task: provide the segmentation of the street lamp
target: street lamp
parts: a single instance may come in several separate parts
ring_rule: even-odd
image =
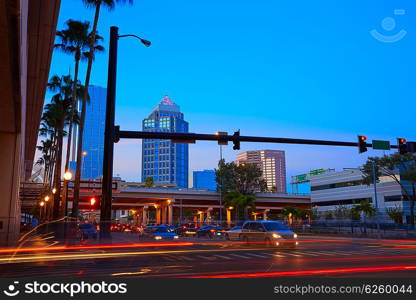
[[[52,191],[53,194],[56,194],[56,190],[57,192],[56,188],[53,188]]]
[[[72,179],[72,173],[70,171],[66,171],[64,174],[64,180],[68,181]]]
[[[118,35],[118,27],[112,26],[110,29],[110,36],[109,59],[108,69],[107,92],[106,115],[105,129],[104,148],[103,169],[102,192],[100,222],[103,224],[100,236],[104,238],[110,238],[109,225],[111,221],[112,184],[113,163],[114,155],[114,143],[117,141],[115,123],[116,84],[117,58],[117,53],[118,39],[125,37],[133,37],[140,40],[143,45],[147,47],[151,46],[151,42],[133,34]]]

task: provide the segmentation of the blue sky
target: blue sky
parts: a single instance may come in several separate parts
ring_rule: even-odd
[[[416,24],[414,1],[360,0],[283,1],[279,0],[217,0],[203,1],[141,0],[132,5],[119,6],[113,11],[102,10],[98,28],[104,39],[104,46],[108,48],[109,26],[119,26],[120,34],[133,33],[152,41],[152,46],[146,49],[134,39],[119,40],[116,123],[126,130],[141,130],[141,122],[166,93],[181,107],[192,132],[207,133],[241,130],[241,135],[254,135],[355,141],[357,133],[367,135],[369,139],[387,139],[393,142],[397,136],[416,141],[413,119],[415,109],[416,37],[413,30]],[[357,167],[369,155],[381,155],[380,150],[360,155],[352,148],[242,143],[241,151],[256,149],[286,149],[288,176],[319,168]],[[140,180],[140,141],[125,140],[116,145],[114,173],[128,180]],[[220,149],[214,142],[200,142],[190,146],[190,171],[216,167]],[[63,0],[57,28],[62,28],[67,18],[92,21],[94,11],[83,7],[82,1]],[[106,87],[108,51],[97,56],[93,69],[91,83]],[[73,67],[73,58],[55,51],[50,74],[63,74]],[[394,43],[384,43],[374,38],[369,32],[374,29],[388,37],[406,29],[404,38]],[[231,145],[223,149],[226,160],[233,160],[236,154]],[[380,22],[387,17],[393,18],[396,26],[385,29]],[[405,14],[394,15],[394,9],[405,9]]]

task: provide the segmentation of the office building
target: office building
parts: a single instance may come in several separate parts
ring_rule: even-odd
[[[311,205],[319,211],[334,211],[337,207],[342,206],[350,208],[362,201],[367,201],[374,207],[376,206],[374,184],[367,185],[362,183],[363,173],[358,169],[344,169],[343,171],[331,172],[311,177],[310,181],[311,187]],[[407,198],[403,193],[400,186],[395,180],[388,176],[381,176],[376,186],[377,194],[377,205],[381,214],[384,216],[387,208],[399,208],[403,210],[405,216],[409,216],[409,211]],[[397,175],[398,179],[401,176]]]
[[[147,177],[152,177],[155,183],[175,183],[177,187],[184,188],[188,188],[188,162],[189,158],[188,151],[188,144],[174,143],[170,140],[144,139],[142,145],[142,181],[144,182]],[[148,117],[142,121],[142,125],[143,131],[164,132],[173,132],[186,133],[189,129],[189,124],[184,119],[184,115],[180,111],[180,107],[171,100],[168,96],[164,96],[160,103],[156,106]]]
[[[286,171],[285,156],[285,152],[281,150],[258,150],[254,151],[248,151],[241,153],[237,155],[236,164],[246,163],[250,163],[255,164],[262,170],[263,178],[267,184],[267,189],[270,191],[275,191],[278,193],[286,193]]]
[[[193,188],[196,189],[205,189],[213,191],[216,191],[216,187],[217,187],[215,171],[213,170],[203,170],[201,171],[193,171]]]

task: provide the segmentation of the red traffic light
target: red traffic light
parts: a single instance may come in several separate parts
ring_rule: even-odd
[[[360,136],[361,141],[366,141],[367,137],[365,136]]]
[[[96,199],[93,197],[91,198],[90,199],[90,205],[92,206],[96,203]]]
[[[404,138],[400,138],[400,143],[406,143],[406,139]]]

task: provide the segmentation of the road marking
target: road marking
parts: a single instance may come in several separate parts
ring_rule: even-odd
[[[178,256],[178,258],[183,260],[190,261],[194,261],[194,258],[183,256]]]
[[[203,259],[213,261],[211,260],[216,260],[216,258],[211,256],[204,256],[196,255],[196,257]]]
[[[245,255],[248,255],[261,258],[268,258],[266,256],[257,254],[249,253],[245,253]]]
[[[249,257],[241,255],[235,254],[230,254],[228,255],[232,256],[245,259],[249,259]]]
[[[216,257],[228,260],[232,260],[232,258],[226,256],[218,255],[213,255]]]
[[[286,256],[280,254],[274,253],[273,256],[277,257],[281,257],[279,258],[284,257]]]
[[[292,253],[286,253],[284,254],[297,257],[301,257],[303,256],[298,254]]]

